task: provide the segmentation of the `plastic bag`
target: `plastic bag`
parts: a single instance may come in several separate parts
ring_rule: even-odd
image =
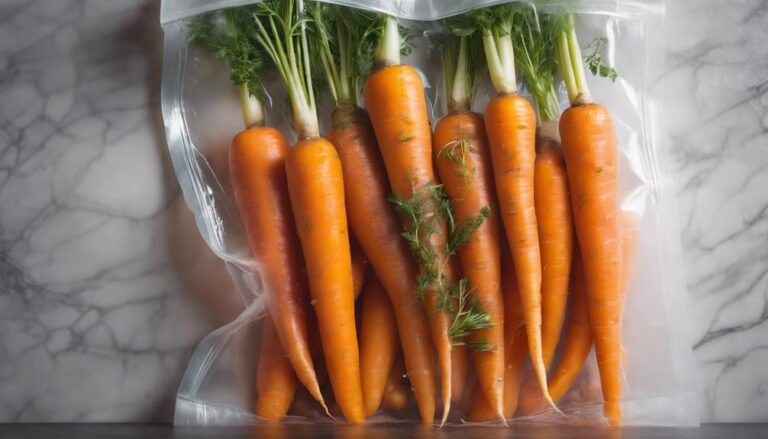
[[[687,297],[673,187],[667,167],[669,145],[665,140],[660,90],[653,89],[654,81],[663,70],[663,3],[622,0],[581,1],[577,8],[577,29],[583,42],[599,36],[607,39],[608,62],[621,73],[616,83],[600,78],[588,78],[594,97],[612,111],[620,147],[622,208],[636,213],[640,218],[633,280],[629,288],[623,331],[623,343],[625,347],[623,406],[625,425],[698,425],[691,346],[685,319]],[[177,393],[175,425],[226,425],[258,423],[253,413],[255,361],[264,307],[263,292],[256,261],[252,261],[228,184],[227,151],[230,138],[242,128],[236,89],[230,84],[226,67],[201,50],[188,44],[184,32],[185,20],[196,13],[255,2],[239,0],[162,0],[161,19],[166,36],[162,96],[162,106],[170,155],[187,203],[194,214],[200,232],[211,249],[225,261],[244,303],[244,311],[236,320],[204,337],[192,357]],[[428,44],[418,35],[435,24],[419,20],[434,20],[500,1],[440,0],[338,0],[334,2],[398,15],[413,30],[415,49],[405,61],[423,72],[433,118],[441,116],[439,97],[441,72],[429,53]],[[268,93],[268,124],[286,131],[289,115],[284,92],[273,73],[262,78]],[[548,413],[524,420],[564,421],[600,419],[598,403],[569,409],[578,415],[565,418]],[[328,422],[318,408],[303,408],[303,417],[286,419]],[[475,100],[476,111],[482,109],[490,93]],[[583,372],[595,374],[594,364]]]

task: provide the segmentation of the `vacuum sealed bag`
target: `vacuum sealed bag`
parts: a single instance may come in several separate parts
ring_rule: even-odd
[[[185,199],[208,246],[226,265],[244,306],[239,317],[203,338],[190,360],[176,396],[175,425],[244,425],[279,419],[283,422],[358,422],[492,423],[501,427],[510,422],[698,426],[691,345],[686,321],[687,295],[663,110],[663,91],[656,85],[665,61],[662,1],[601,0],[520,2],[449,0],[266,0],[162,0],[161,20],[165,33],[162,107],[170,156]]]

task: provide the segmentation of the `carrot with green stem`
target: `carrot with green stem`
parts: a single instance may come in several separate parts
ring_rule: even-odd
[[[279,130],[264,125],[264,113],[261,101],[262,90],[259,80],[261,57],[256,44],[247,36],[250,25],[252,8],[235,8],[201,15],[191,21],[188,31],[191,41],[203,45],[229,65],[233,82],[240,88],[241,105],[246,129],[234,137],[229,153],[230,178],[235,198],[253,255],[257,261],[266,286],[267,304],[275,323],[275,328],[286,354],[298,377],[313,397],[325,407],[319,386],[308,344],[305,310],[308,302],[307,282],[301,271],[303,260],[300,247],[294,231],[294,221],[287,192],[287,179],[284,166],[288,150],[288,142]]]
[[[499,214],[503,222],[519,285],[532,365],[546,399],[554,407],[546,387],[546,372],[542,349],[542,322],[541,295],[542,273],[540,247],[534,197],[534,178],[536,125],[535,114],[529,102],[517,94],[514,51],[512,39],[514,8],[510,5],[500,5],[479,10],[472,13],[482,36],[486,58],[492,82],[499,94],[486,104],[485,123],[491,154],[499,206]]]
[[[566,30],[558,35],[556,45],[559,69],[566,85],[571,106],[561,116],[559,128],[568,174],[574,220],[583,262],[590,322],[594,340],[604,402],[604,413],[610,425],[619,425],[621,421],[621,263],[618,166],[618,152],[612,118],[606,108],[593,102],[585,77],[581,53],[571,15],[568,19]]]
[[[391,198],[402,218],[404,229],[403,236],[407,241],[419,265],[417,288],[424,300],[432,321],[432,338],[437,352],[441,375],[441,391],[443,402],[442,424],[447,419],[451,406],[453,373],[451,355],[454,342],[461,343],[466,335],[489,324],[487,314],[476,311],[468,300],[466,282],[457,281],[451,265],[447,247],[449,235],[452,241],[464,227],[453,222],[449,204],[441,187],[437,184],[432,156],[432,139],[423,86],[419,75],[412,67],[400,63],[401,38],[396,18],[384,14],[373,32],[379,39],[375,51],[375,63],[379,68],[369,75],[364,87],[364,97],[393,193]]]
[[[471,111],[471,103],[479,78],[485,71],[478,59],[472,59],[469,55],[481,53],[481,43],[478,37],[464,34],[460,36],[447,35],[440,41],[446,90],[448,114],[439,121],[434,131],[433,148],[438,174],[453,207],[456,223],[471,224],[472,235],[457,249],[450,248],[450,253],[457,250],[463,273],[467,278],[473,300],[489,316],[489,326],[469,334],[468,345],[472,353],[479,386],[501,420],[505,419],[503,407],[504,385],[504,306],[501,293],[501,279],[499,255],[499,230],[496,216],[492,208],[495,197],[489,151],[482,116]]]
[[[328,82],[328,89],[337,106],[332,115],[332,131],[328,135],[339,154],[344,175],[347,210],[350,228],[359,243],[392,302],[405,363],[423,422],[433,423],[435,408],[435,369],[429,323],[422,303],[417,300],[417,268],[402,237],[400,222],[388,198],[391,192],[385,168],[367,114],[357,106],[358,91],[366,62],[362,58],[371,51],[362,48],[366,41],[365,33],[373,17],[358,10],[334,5],[312,2],[310,9],[315,40],[315,59],[319,59]]]
[[[362,423],[365,417],[360,378],[359,355],[355,316],[352,271],[341,162],[333,145],[327,140],[320,137],[306,24],[307,18],[299,0],[267,0],[256,5],[254,37],[272,61],[286,86],[293,113],[294,126],[299,140],[288,152],[285,163],[289,193],[297,230],[304,254],[313,306],[317,316],[328,375],[338,404],[347,420],[352,423]]]
[[[534,167],[534,200],[540,247],[542,272],[541,294],[542,298],[542,354],[545,367],[549,369],[560,337],[567,306],[569,276],[574,244],[574,231],[568,187],[567,173],[557,130],[560,108],[554,85],[555,65],[554,41],[559,30],[558,21],[554,16],[540,16],[534,9],[530,8],[516,14],[514,42],[516,62],[534,99],[538,123],[536,141],[536,155]]]

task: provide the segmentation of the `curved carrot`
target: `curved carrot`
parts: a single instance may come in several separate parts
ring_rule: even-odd
[[[580,254],[577,250],[574,254],[571,282],[571,305],[568,330],[563,341],[563,348],[558,365],[551,375],[548,386],[552,397],[557,401],[567,392],[579,374],[593,345],[593,335],[590,323],[585,278]],[[626,294],[627,286],[632,266],[637,227],[637,218],[635,214],[630,212],[622,212],[621,222],[622,268],[621,272],[622,296]],[[535,386],[526,386],[524,390],[521,405],[521,414],[529,414],[542,408],[541,394]]]
[[[284,166],[288,150],[288,142],[278,129],[266,127],[254,127],[241,132],[233,139],[229,157],[231,182],[235,198],[254,258],[260,263],[260,269],[266,288],[268,307],[275,320],[275,327],[287,355],[298,377],[313,397],[325,407],[319,386],[308,344],[305,309],[308,301],[306,280],[301,271],[303,263],[287,192],[287,179]]]
[[[525,359],[528,354],[528,348],[522,304],[520,296],[518,282],[516,278],[513,260],[507,251],[502,251],[501,256],[502,278],[502,288],[504,295],[505,343],[504,405],[503,414],[505,419],[511,418],[517,409],[522,367]],[[470,419],[477,422],[497,419],[498,415],[492,409],[482,392],[476,392],[473,396]]]
[[[371,74],[365,83],[364,94],[366,104],[393,192],[402,199],[409,200],[422,191],[431,189],[436,183],[432,158],[432,143],[423,85],[418,73],[408,65],[397,64],[384,67]],[[448,315],[441,310],[434,291],[425,291],[425,305],[432,316],[432,338],[437,351],[441,374],[441,391],[444,404],[442,422],[446,420],[451,407],[452,383],[451,356],[452,342],[448,332],[450,324]],[[444,248],[446,233],[444,226],[432,236],[432,243],[439,252]],[[389,34],[399,39],[396,21],[393,32],[390,28]],[[428,215],[436,215],[437,206],[430,206]],[[387,26],[391,27],[393,18],[387,17]],[[437,254],[438,260],[445,260],[445,254]],[[450,264],[445,264],[445,270],[450,272]],[[447,273],[447,279],[453,279],[452,273]]]
[[[380,407],[386,385],[397,351],[398,345],[396,323],[391,303],[384,288],[376,277],[372,276],[365,284],[363,295],[363,305],[361,321],[361,357],[360,361],[363,398],[367,416],[374,414]]]
[[[329,137],[337,149],[343,167],[348,218],[351,229],[388,294],[393,306],[406,367],[413,387],[422,420],[427,423],[433,423],[435,407],[434,362],[429,325],[423,305],[416,298],[416,268],[405,242],[400,235],[402,226],[387,198],[391,192],[385,170],[368,120],[363,111],[353,106],[337,109],[333,114],[334,128]],[[371,218],[371,212],[376,212],[375,218]]]
[[[360,381],[359,358],[355,320],[353,282],[345,206],[343,178],[340,160],[333,145],[323,138],[316,137],[299,141],[289,152],[286,161],[289,192],[297,229],[304,252],[313,304],[319,324],[326,365],[337,402],[345,416],[351,423],[361,423],[365,417]]]
[[[534,194],[535,136],[536,123],[533,109],[526,99],[515,94],[502,94],[490,100],[486,107],[485,122],[493,163],[499,206],[499,213],[505,228],[510,251],[514,262],[523,308],[528,344],[533,366],[540,385],[549,401],[554,405],[546,391],[546,370],[543,358],[541,328],[542,324],[541,295],[542,272]]]
[[[470,335],[469,342],[487,344],[488,350],[477,350],[472,353],[480,387],[500,417],[503,411],[504,377],[504,309],[501,293],[501,278],[499,256],[499,232],[496,217],[491,208],[495,202],[490,159],[482,116],[472,112],[454,112],[441,119],[434,131],[434,154],[440,179],[453,205],[456,223],[461,224],[482,217],[480,212],[488,212],[487,217],[464,245],[458,249],[463,275],[468,278],[473,297],[477,299],[483,311],[487,313],[492,324],[490,328],[477,330]]]
[[[569,199],[567,175],[560,145],[553,139],[539,135],[537,139],[534,178],[534,194],[541,255],[542,277],[541,291],[542,303],[542,354],[545,367],[549,368],[559,340],[566,312],[568,293],[568,286],[573,248],[574,233]]]
[[[297,381],[296,376],[279,340],[275,326],[271,317],[267,316],[264,323],[264,332],[258,360],[256,385],[258,394],[255,411],[257,416],[270,421],[278,421],[286,415],[294,399]]]

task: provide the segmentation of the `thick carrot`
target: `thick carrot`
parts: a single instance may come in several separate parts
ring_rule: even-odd
[[[398,26],[394,17],[388,16],[385,20],[385,26],[380,42],[380,49],[376,53],[384,56],[376,60],[386,65],[370,75],[365,83],[364,96],[366,104],[393,192],[403,200],[411,200],[417,195],[424,196],[424,192],[432,189],[436,184],[431,151],[432,147],[431,134],[423,84],[418,74],[411,66],[399,64],[400,40]],[[451,356],[452,342],[448,332],[450,324],[448,315],[442,311],[433,290],[425,291],[425,302],[428,312],[432,313],[432,335],[441,371],[441,391],[444,404],[442,418],[443,424],[449,414],[451,403]],[[431,237],[431,243],[437,251],[436,258],[446,271],[450,271],[450,264],[442,263],[446,258],[444,251],[446,232],[443,225]],[[427,216],[438,215],[437,206],[428,206]],[[445,277],[452,281],[452,273],[448,272]],[[425,275],[423,266],[420,271]],[[406,228],[409,221],[405,219]]]
[[[517,95],[501,95],[492,99],[486,107],[485,122],[493,163],[499,207],[499,213],[505,227],[509,247],[514,263],[520,291],[529,349],[534,370],[542,389],[546,389],[546,374],[542,351],[541,260],[534,195],[535,135],[536,126],[534,112],[527,100]]]
[[[557,141],[547,136],[539,135],[537,139],[534,179],[534,194],[541,255],[542,277],[541,291],[542,301],[542,354],[545,367],[549,368],[559,340],[567,308],[568,286],[572,255],[574,234],[568,189],[567,176],[560,146]]]
[[[434,362],[428,320],[423,306],[416,298],[416,268],[405,242],[400,236],[401,230],[400,222],[387,198],[390,192],[386,174],[370,125],[364,112],[357,107],[341,107],[333,113],[334,128],[329,137],[336,147],[343,166],[347,211],[351,229],[388,294],[393,306],[406,366],[414,391],[422,420],[427,423],[433,423],[435,407]],[[376,212],[374,221],[371,217],[371,212]]]
[[[296,376],[279,340],[275,326],[271,317],[267,316],[264,323],[264,330],[257,368],[257,390],[258,394],[255,411],[257,416],[270,421],[277,421],[284,417],[290,408],[295,395],[297,380]]]
[[[398,346],[396,323],[392,305],[384,288],[376,277],[372,276],[365,284],[363,295],[363,305],[361,321],[361,357],[360,361],[362,389],[364,402],[367,416],[374,414],[380,407],[388,378],[397,352]]]
[[[355,321],[354,298],[352,273],[344,198],[344,189],[341,164],[334,146],[323,138],[311,138],[299,141],[289,152],[286,161],[289,193],[298,231],[305,257],[313,305],[318,318],[326,364],[336,399],[346,418],[353,423],[362,422],[365,418],[360,381],[359,357]]]
[[[497,219],[491,208],[494,203],[494,192],[490,159],[482,116],[472,112],[453,112],[440,120],[434,131],[434,151],[439,177],[453,205],[456,223],[461,224],[487,216],[465,244],[458,249],[463,275],[468,278],[473,297],[477,299],[481,308],[490,317],[491,327],[474,331],[469,337],[469,343],[484,344],[486,349],[473,351],[472,355],[480,386],[491,405],[501,418],[503,410],[504,376],[504,306],[501,294],[501,278],[499,256],[499,233]]]
[[[559,126],[569,180],[574,221],[581,252],[587,289],[587,298],[604,402],[604,413],[610,425],[619,425],[621,420],[621,282],[620,278],[621,264],[619,202],[618,152],[612,118],[607,109],[593,102],[586,82],[580,49],[571,17],[568,28],[557,37],[558,64],[567,87],[571,106],[562,115]]]
[[[306,280],[301,271],[303,263],[298,240],[294,230],[294,221],[287,192],[287,179],[284,166],[288,150],[287,140],[278,129],[266,127],[256,127],[241,132],[233,140],[230,151],[230,175],[235,198],[249,241],[252,254],[259,263],[266,289],[268,307],[275,318],[277,333],[298,377],[313,397],[324,405],[308,346],[305,310],[308,299]]]
[[[511,418],[517,409],[522,367],[528,352],[527,338],[518,283],[516,278],[513,260],[507,251],[502,251],[501,259],[502,273],[502,289],[504,294],[505,342],[504,408],[503,413],[505,419]],[[476,392],[473,397],[470,415],[470,420],[479,422],[497,419],[498,415],[492,409],[482,392]]]

